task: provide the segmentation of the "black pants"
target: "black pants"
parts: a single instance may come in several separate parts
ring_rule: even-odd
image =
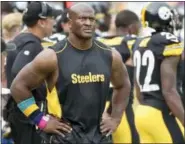
[[[74,127],[76,128],[73,127],[73,129],[71,133],[67,133],[66,132],[65,137],[59,136],[61,135],[53,134],[47,134],[44,132],[40,131],[41,138],[42,137],[45,141],[45,143],[54,144],[102,144],[100,143],[105,144],[112,144],[112,136],[106,137],[107,136],[102,136],[98,135],[96,138],[94,135],[93,140],[91,139],[83,132],[78,128]]]
[[[35,126],[31,124],[28,120],[20,111],[16,110],[15,110],[11,112],[8,117],[8,120],[10,124],[11,130],[11,135],[15,143],[16,144],[41,144],[41,138],[37,132]]]

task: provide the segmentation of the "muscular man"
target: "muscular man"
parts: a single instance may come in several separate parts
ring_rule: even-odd
[[[47,133],[53,133],[45,140],[55,143],[102,143],[100,142],[111,143],[111,139],[110,134],[115,131],[120,122],[123,112],[126,108],[130,91],[130,84],[127,72],[120,55],[117,51],[113,51],[108,47],[101,43],[93,39],[95,24],[94,10],[90,6],[80,3],[71,7],[68,14],[69,22],[69,28],[70,30],[68,38],[56,44],[53,49],[48,49],[43,51],[29,64],[23,68],[12,83],[11,90],[13,96],[17,103],[20,110],[42,130]],[[56,84],[62,109],[62,121],[51,116],[46,116],[41,112],[39,110],[32,95],[31,90],[40,85],[46,79],[50,92]],[[107,96],[109,91],[109,84],[111,81],[115,89],[114,89],[112,101],[112,111],[111,115],[105,118],[102,118]]]
[[[172,10],[168,4],[164,3],[150,3],[147,7],[143,8],[142,13],[142,20],[143,26],[148,26],[156,30],[151,36],[142,38],[137,41],[135,45],[133,57],[134,64],[136,72],[135,74],[136,78],[137,84],[143,97],[141,98],[142,104],[137,107],[135,115],[136,127],[140,135],[140,139],[141,143],[184,143],[184,111],[182,103],[180,96],[177,91],[176,84],[176,78],[177,66],[179,62],[181,55],[183,51],[183,45],[179,41],[175,35],[173,35],[173,31],[175,28],[175,16]]]
[[[126,111],[122,118],[121,124],[119,126],[117,130],[113,135],[113,139],[114,143],[139,143],[139,138],[138,134],[136,130],[134,119],[134,114],[132,106],[133,102],[133,87],[134,89],[133,74],[134,74],[132,60],[132,50],[135,41],[139,32],[140,24],[141,26],[138,16],[133,12],[129,10],[123,10],[118,13],[115,20],[116,30],[117,31],[116,35],[100,38],[98,38],[98,40],[110,46],[111,47],[116,49],[121,54],[122,58],[122,60],[125,64],[128,71],[129,76],[131,84],[131,90],[129,98],[129,103],[126,109]],[[110,93],[108,101],[111,99],[112,93],[110,92]],[[110,88],[110,91],[114,89]]]

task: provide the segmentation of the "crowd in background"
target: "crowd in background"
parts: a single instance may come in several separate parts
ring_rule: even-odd
[[[141,10],[144,4],[148,3],[146,2],[87,2],[95,9],[97,22],[97,27],[96,32],[97,36],[102,36],[111,35],[115,33],[115,27],[114,22],[116,14],[120,11],[124,9],[128,9],[131,10],[136,13],[140,18],[141,16]],[[22,14],[26,8],[29,2],[10,2],[6,1],[8,2],[1,2],[1,34],[2,36],[5,40],[7,42],[15,37],[19,32],[23,30],[24,26],[22,22]],[[65,34],[67,30],[67,18],[63,15],[63,18],[59,17],[56,18],[56,24],[55,24],[53,29],[53,33],[63,33]],[[78,2],[47,2],[48,4],[57,9],[64,11],[64,14],[65,14],[66,9],[70,7],[72,5]],[[181,20],[184,21],[184,6],[183,2],[168,2],[170,5],[177,9],[178,12]],[[143,36],[149,35],[151,31],[150,28],[146,28],[141,30],[140,35]],[[183,25],[183,29],[179,32],[178,31],[178,36],[184,39],[184,23]],[[6,81],[5,76],[2,75],[2,86],[6,88]],[[62,36],[57,35],[59,38],[59,40],[63,38]],[[2,64],[4,64],[4,57],[2,60]],[[4,74],[4,70],[3,68],[2,74]]]

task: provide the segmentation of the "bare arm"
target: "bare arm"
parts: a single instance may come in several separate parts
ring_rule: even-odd
[[[177,67],[180,57],[174,57],[176,56],[172,57],[165,58],[161,65],[161,75],[162,91],[165,99],[167,103],[167,104],[174,115],[180,120],[184,127],[184,111],[182,103],[180,96],[177,91],[176,86],[176,77]]]
[[[30,63],[25,66],[18,74],[14,80],[11,86],[11,93],[16,102],[18,103],[32,96],[31,91],[32,90],[44,82],[44,80],[51,77],[55,77],[56,73],[57,66],[57,62],[56,55],[54,51],[50,49],[47,49],[42,52]],[[54,84],[50,84],[50,86],[53,85],[54,87]],[[50,81],[49,83],[51,83]]]
[[[63,135],[62,131],[70,133],[72,129],[69,125],[63,122],[61,122],[57,119],[50,116],[48,120],[46,122],[46,117],[38,108],[35,103],[31,103],[32,108],[26,101],[31,99],[32,98],[31,91],[32,90],[44,82],[44,80],[47,80],[47,83],[50,91],[51,91],[55,84],[58,77],[58,69],[57,60],[55,52],[51,49],[47,49],[42,52],[30,63],[25,66],[18,74],[14,80],[11,86],[11,91],[12,95],[16,102],[20,104],[20,103],[23,104],[28,107],[27,108],[26,110],[23,110],[18,106],[22,112],[40,128],[44,131],[48,133],[55,133],[62,136],[63,138],[64,134]],[[31,110],[31,113],[28,114],[27,109]],[[36,106],[36,109],[32,109],[35,108]]]
[[[112,117],[120,120],[123,114],[124,110],[125,110],[128,103],[130,91],[131,87],[127,70],[124,64],[120,55],[117,51],[113,50],[112,56],[113,54],[112,70],[111,81],[113,85],[114,89],[113,91],[112,102],[112,106],[111,115]]]

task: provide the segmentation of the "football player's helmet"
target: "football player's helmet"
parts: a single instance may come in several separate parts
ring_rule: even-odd
[[[174,8],[173,10],[171,6],[164,2],[152,2],[143,7],[143,8],[141,12],[141,19],[143,27],[148,27],[152,28],[157,32],[165,31],[173,33],[175,30],[177,26],[177,23],[178,17],[177,13]]]

